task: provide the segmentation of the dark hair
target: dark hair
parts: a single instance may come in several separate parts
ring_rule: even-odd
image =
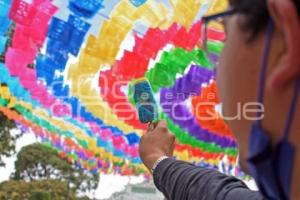
[[[231,5],[236,11],[240,13],[245,14],[245,21],[242,22],[242,26],[245,30],[250,31],[250,39],[252,39],[257,36],[260,32],[264,30],[268,22],[269,16],[269,14],[266,3],[266,0],[230,0]],[[300,0],[294,0],[296,6],[298,11],[300,17]]]

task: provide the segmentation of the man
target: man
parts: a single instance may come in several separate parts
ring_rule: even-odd
[[[231,10],[220,15],[224,17],[227,37],[217,70],[217,84],[223,106],[223,116],[234,116],[237,111],[237,104],[251,102],[264,103],[264,113],[257,112],[254,116],[263,116],[263,119],[252,120],[245,118],[241,120],[226,121],[234,133],[239,147],[240,161],[243,170],[254,177],[259,188],[259,192],[250,191],[244,183],[236,178],[227,176],[212,170],[200,168],[188,163],[168,158],[172,156],[175,138],[168,130],[164,121],[159,122],[155,127],[142,137],[140,145],[140,155],[147,168],[152,169],[155,184],[168,200],[221,199],[231,200],[264,199],[285,199],[300,200],[300,156],[299,152],[300,146],[300,122],[300,112],[298,96],[300,85],[300,22],[299,18],[300,8],[300,0],[230,0]]]

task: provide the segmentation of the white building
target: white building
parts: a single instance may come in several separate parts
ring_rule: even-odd
[[[157,190],[153,183],[154,182],[145,182],[140,184],[134,185],[127,185],[124,191],[113,194],[113,196],[106,200],[162,200],[165,198],[164,197],[161,192]]]

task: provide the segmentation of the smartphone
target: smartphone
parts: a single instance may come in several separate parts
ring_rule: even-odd
[[[158,121],[158,109],[157,104],[155,100],[151,86],[149,82],[146,78],[141,78],[136,80],[135,80],[133,84],[133,99],[138,112],[139,119],[141,123],[152,123]]]

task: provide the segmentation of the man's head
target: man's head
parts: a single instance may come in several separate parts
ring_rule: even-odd
[[[285,123],[293,91],[293,86],[300,73],[300,19],[299,15],[300,11],[300,0],[231,0],[230,3],[237,13],[225,19],[225,23],[227,34],[225,45],[217,71],[217,80],[220,94],[224,107],[223,113],[226,118],[235,116],[241,113],[243,116],[242,120],[228,120],[227,122],[235,134],[239,145],[241,165],[246,169],[246,162],[248,155],[248,146],[250,129],[254,121],[247,119],[249,113],[245,116],[243,112],[239,111],[239,104],[244,105],[250,102],[257,102],[257,91],[265,41],[266,29],[270,16],[275,23],[275,28],[272,40],[269,62],[266,79],[264,107],[265,113],[263,121],[263,128],[269,132],[273,142],[276,143],[282,136]],[[295,130],[300,128],[297,122],[293,126],[291,140],[295,141],[299,136],[295,134]],[[299,121],[300,117],[298,111],[295,121]],[[256,115],[253,111],[252,118]]]

